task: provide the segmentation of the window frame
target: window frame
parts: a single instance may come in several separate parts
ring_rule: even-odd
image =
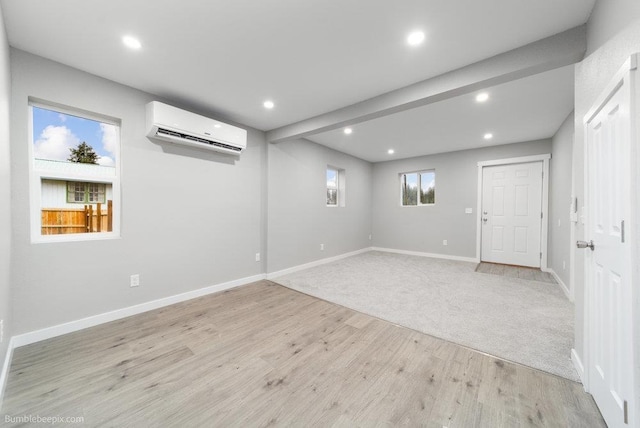
[[[325,174],[325,179],[331,171],[335,172],[335,179],[336,183],[335,188],[330,187],[327,180],[326,188],[327,196],[330,190],[335,190],[336,193],[335,204],[328,203],[328,196],[326,206],[329,207],[339,207],[340,191],[339,192],[340,179],[339,170],[333,167],[327,166]]]
[[[435,206],[436,204],[435,195],[433,203],[421,203],[420,195],[422,182],[422,174],[433,174],[434,186],[434,193],[436,188],[435,184],[436,176],[436,168],[431,169],[425,169],[413,171],[402,172],[398,174],[399,186],[400,190],[399,201],[401,207],[407,207],[411,208],[416,207],[420,207]],[[412,174],[417,174],[417,186],[416,205],[405,205],[403,199],[403,176],[409,175]]]
[[[346,174],[345,169],[337,167],[331,165],[327,165],[325,172],[325,200],[328,190],[332,189],[326,183],[326,178],[328,171],[336,171],[336,204],[324,204],[329,208],[340,208],[346,206]]]
[[[92,182],[70,181],[66,181],[67,191],[67,195],[66,202],[72,204],[91,204],[95,203],[106,204],[106,189],[107,183],[99,182]],[[72,183],[75,184],[82,184],[84,187],[83,194],[84,196],[83,201],[76,201],[75,198],[75,193],[79,191],[75,190],[70,190],[69,187]],[[97,193],[100,198],[101,195],[101,200],[93,202],[94,201],[90,201],[90,196],[92,192],[90,191],[90,187],[93,183],[103,187],[99,188]],[[71,200],[71,194],[74,194],[73,200]]]
[[[92,112],[79,108],[65,106],[60,104],[29,97],[28,102],[28,159],[29,181],[29,203],[31,238],[31,243],[78,242],[111,239],[120,239],[121,221],[121,160],[122,124],[120,120],[113,117]],[[113,176],[97,176],[78,173],[67,173],[37,169],[34,154],[33,107],[39,108],[115,126],[118,140],[114,150],[115,164]],[[42,202],[42,180],[54,180],[66,182],[70,181],[105,184],[105,201],[106,199],[106,185],[111,184],[113,205],[113,226],[111,232],[76,233],[70,234],[48,235],[42,235],[42,222],[41,218]]]

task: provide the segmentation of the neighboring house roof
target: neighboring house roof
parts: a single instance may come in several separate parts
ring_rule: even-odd
[[[34,168],[39,171],[43,171],[59,173],[68,176],[68,178],[79,177],[114,177],[116,174],[116,167],[91,164],[77,163],[64,161],[41,159],[34,159]]]

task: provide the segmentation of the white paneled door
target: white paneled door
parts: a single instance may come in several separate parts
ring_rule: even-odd
[[[490,166],[486,166],[482,168],[481,261],[505,264],[534,267],[541,267],[541,233],[543,170],[543,161],[536,162]]]
[[[586,365],[589,389],[597,403],[609,427],[637,426],[632,424],[634,371],[633,362],[632,301],[630,228],[631,172],[631,101],[631,92],[628,72],[626,77],[604,97],[606,101],[595,108],[596,113],[586,124],[586,161],[587,208],[586,241],[577,243],[586,253],[586,288],[587,352]]]

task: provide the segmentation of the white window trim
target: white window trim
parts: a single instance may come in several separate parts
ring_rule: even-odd
[[[335,204],[331,204],[327,203],[326,206],[331,208],[340,206],[339,205],[340,197],[340,177],[339,170],[336,168],[329,166],[327,166],[325,173],[325,179],[326,181],[326,176],[329,171],[333,171],[335,172],[336,180],[336,184],[335,188],[336,192],[336,202]],[[329,187],[328,183],[326,186],[326,191],[331,190],[333,190],[333,188]]]
[[[57,104],[29,98],[28,135],[29,202],[31,238],[31,243],[75,242],[114,239],[120,239],[121,215],[121,122],[108,116],[103,116],[80,109],[74,109]],[[114,151],[116,162],[114,176],[102,176],[98,177],[72,173],[66,174],[49,171],[42,171],[35,168],[34,162],[33,107],[41,108],[92,120],[116,126],[118,130],[118,142]],[[54,235],[42,235],[41,208],[42,179],[64,180],[105,183],[111,184],[113,200],[114,201],[112,231],[108,232],[83,233]]]
[[[326,178],[326,171],[331,170],[336,171],[336,187],[337,193],[336,204],[332,205],[326,203],[326,207],[331,208],[342,208],[346,206],[346,174],[345,169],[337,167],[331,165],[327,165],[325,172],[325,180]],[[327,185],[325,192],[329,189]]]
[[[420,202],[421,174],[426,173],[433,173],[435,179],[436,173],[435,167],[432,169],[426,169],[414,171],[404,172],[399,173],[398,177],[400,189],[400,193],[399,198],[400,207],[405,208],[428,207],[432,207],[436,205],[436,202],[432,203],[423,204]],[[403,189],[402,176],[408,174],[418,174],[418,186],[417,205],[403,205]]]

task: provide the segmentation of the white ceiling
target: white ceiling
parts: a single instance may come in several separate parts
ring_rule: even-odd
[[[563,31],[586,22],[596,0],[467,0],[445,1],[406,0],[393,2],[386,0],[272,0],[268,1],[230,0],[0,0],[12,46],[139,89],[263,130],[269,130],[343,107],[440,74]],[[440,133],[453,130],[462,119],[457,108],[465,105],[465,100],[454,100],[438,108],[431,106],[388,119],[390,126],[397,126],[417,115],[421,121],[408,127],[406,134],[420,136],[421,142],[414,150],[423,151],[470,145],[472,136],[456,134],[460,138],[439,138]],[[497,96],[493,103],[478,109],[478,118],[466,106],[464,116],[478,126],[496,127],[495,120],[520,119],[517,126],[497,132],[496,142],[517,139],[520,128],[534,129],[534,123],[541,126],[536,133],[546,136],[560,119],[544,109],[518,104],[522,112],[535,111],[547,116],[522,118],[508,109],[486,116],[482,112],[503,104]],[[551,110],[564,114],[566,102],[556,92],[568,93],[557,86],[563,78],[559,71],[557,76],[545,79],[552,87],[545,89],[548,95],[557,96],[558,104],[549,103]],[[406,34],[413,29],[423,29],[428,37],[422,46],[410,48],[405,42]],[[346,152],[351,150],[364,131],[380,134],[382,122],[359,125]],[[120,42],[124,34],[136,35],[144,45],[139,52],[128,51]],[[313,138],[328,144],[340,144],[326,134]],[[264,109],[261,103],[268,98],[277,104],[271,112]],[[378,160],[377,154],[358,149],[361,157]],[[430,129],[420,132],[415,125],[430,123]],[[422,115],[426,110],[440,119],[425,119]],[[397,140],[399,133],[390,129],[386,133]],[[440,141],[433,149],[422,147],[425,140],[430,146]]]
[[[470,94],[394,114],[352,126],[352,134],[346,136],[341,128],[306,138],[315,142],[372,162],[376,162],[480,147],[541,139],[553,136],[569,113],[573,110],[574,78],[573,65],[503,84]],[[475,102],[475,97],[480,91],[490,94],[490,99],[484,103]],[[489,142],[483,139],[484,133],[491,133],[495,136]],[[387,153],[388,149],[395,149],[393,156]]]

